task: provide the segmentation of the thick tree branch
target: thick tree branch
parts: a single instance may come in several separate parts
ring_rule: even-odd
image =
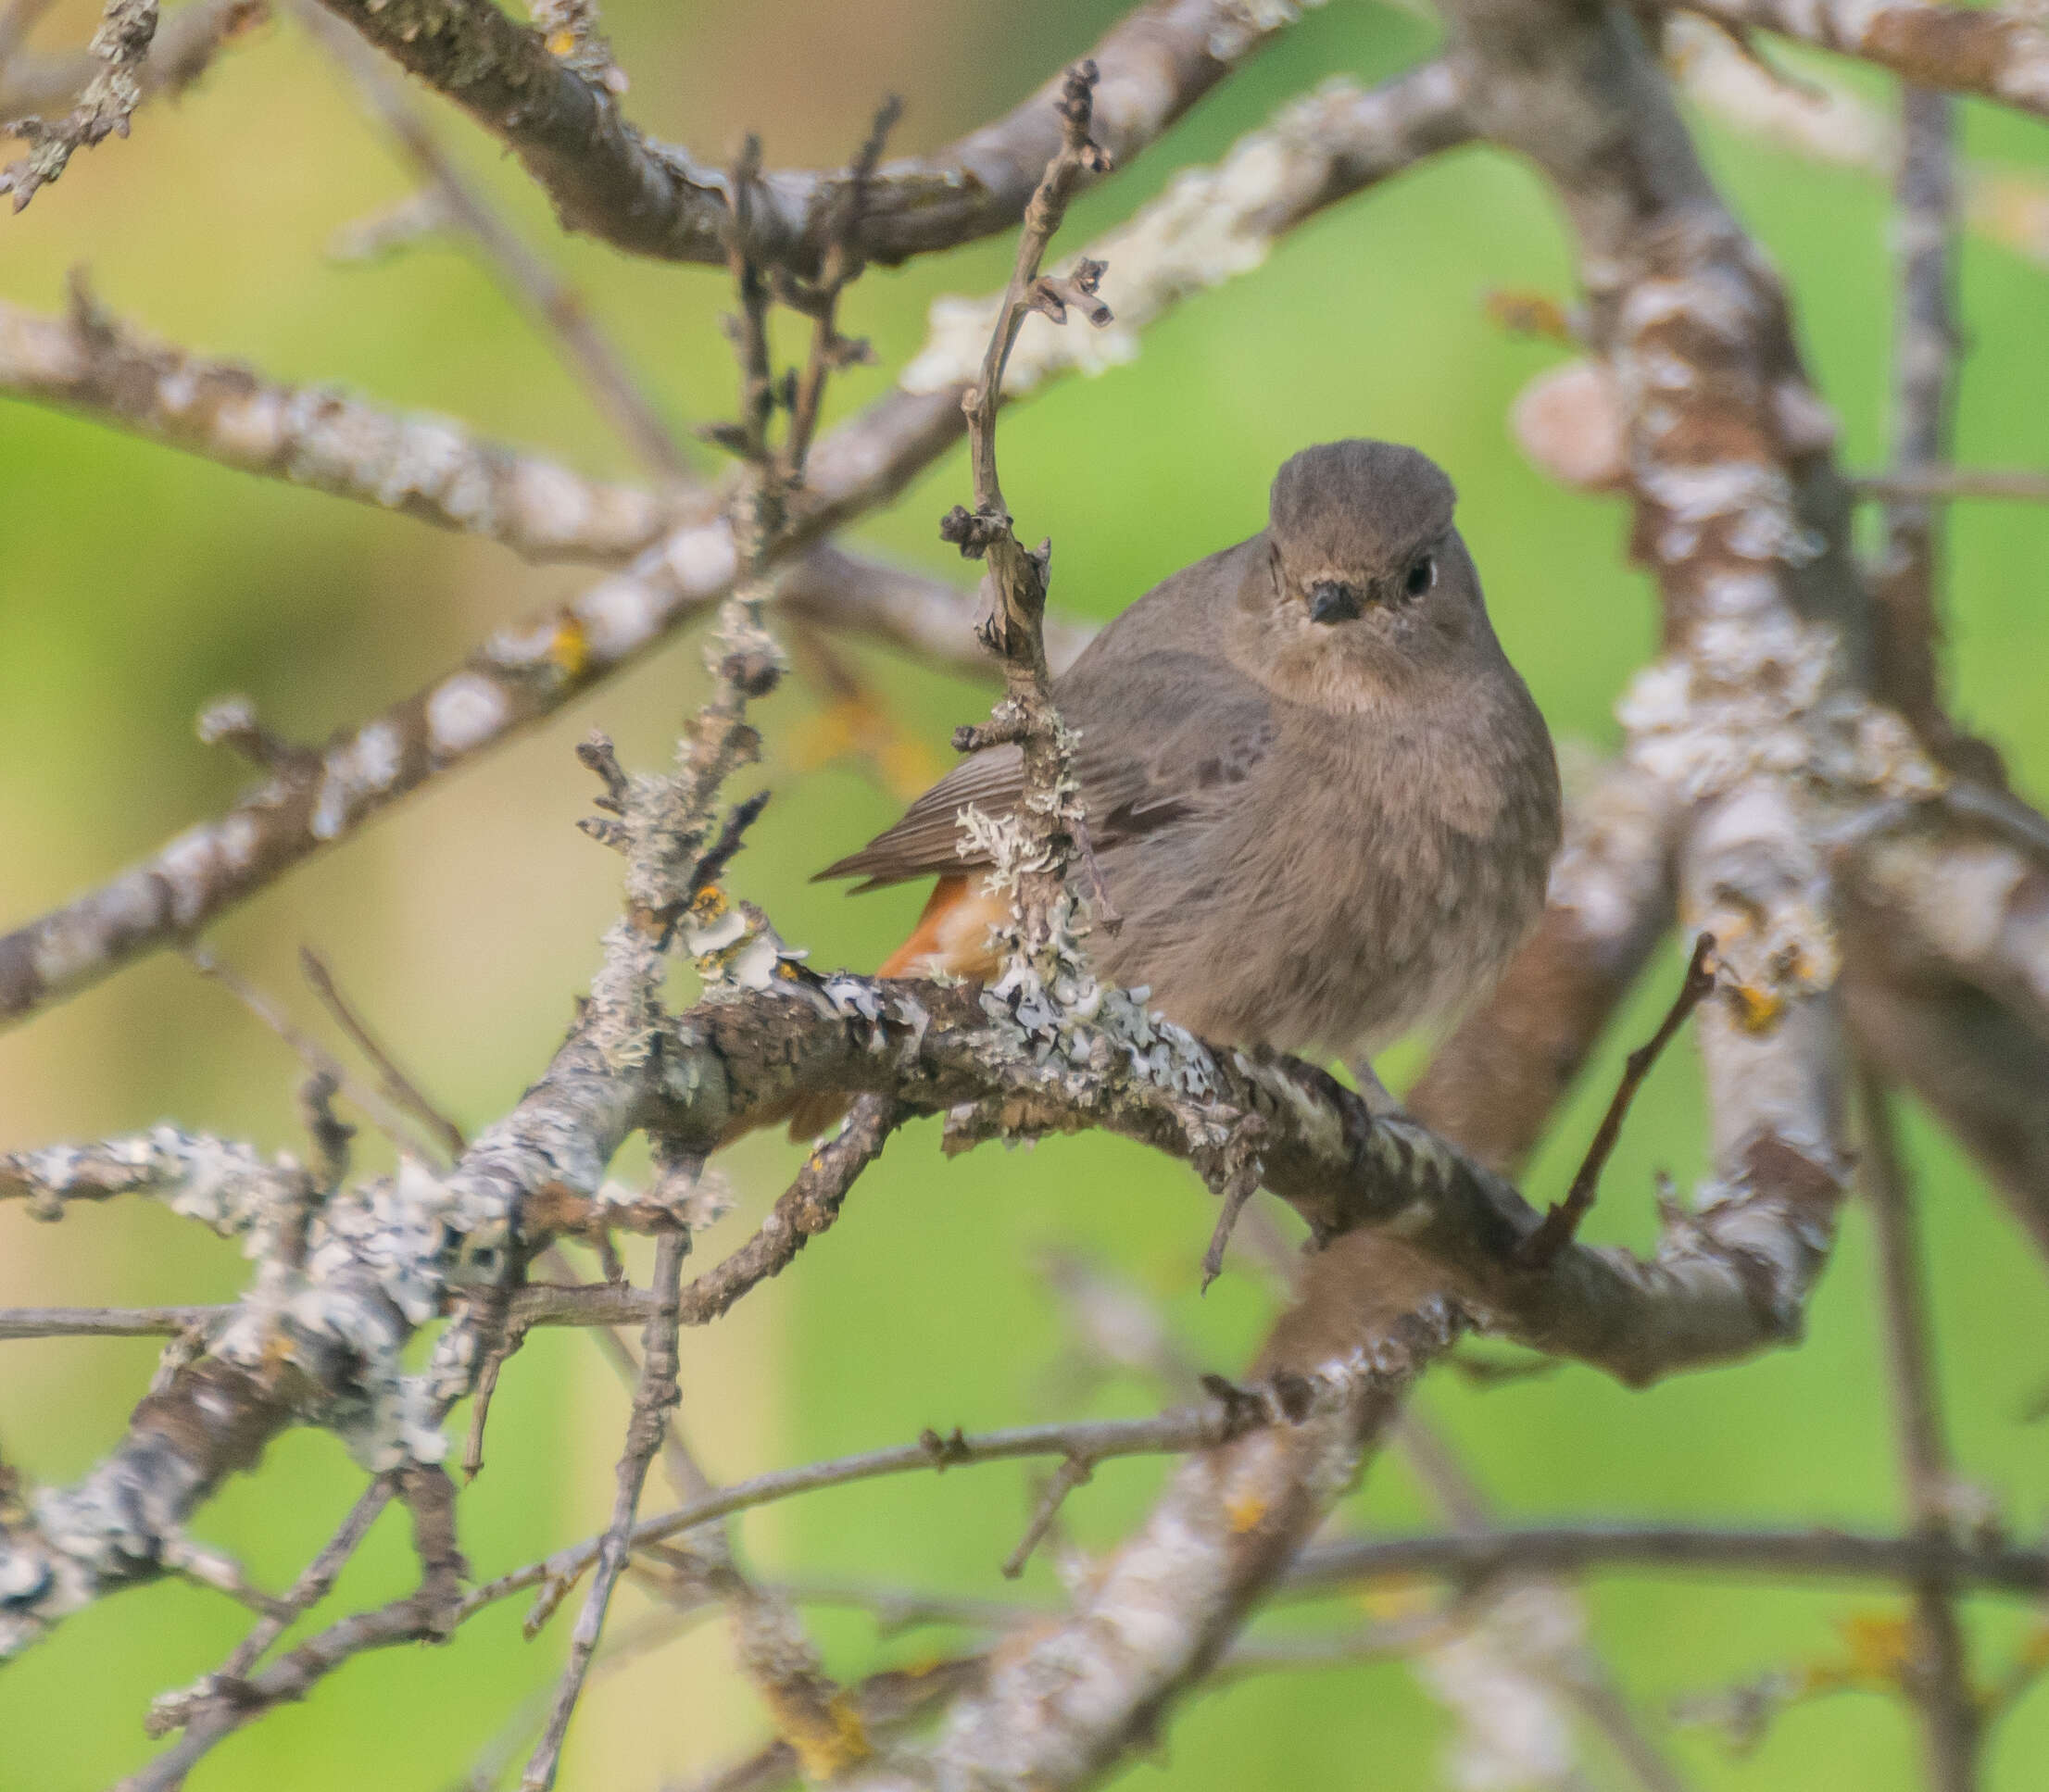
[[[1881,66],[1922,88],[1983,96],[2018,108],[2049,117],[2049,33],[2033,16],[2011,9],[1955,7],[1928,0],[1877,0],[1877,4],[1858,4],[1856,0],[1682,0],[1687,9],[1733,28],[1767,30]]]
[[[650,546],[674,520],[672,508],[647,492],[586,480],[550,459],[479,440],[448,420],[386,411],[333,390],[272,383],[241,364],[208,359],[143,337],[112,320],[80,288],[67,317],[46,317],[0,301],[0,392],[88,417],[240,469],[399,511],[433,524],[496,539],[529,558],[619,562]]]
[[[596,234],[624,250],[671,259],[723,264],[729,184],[676,147],[650,141],[622,119],[610,94],[551,55],[540,32],[514,22],[484,0],[322,0],[322,5],[414,74],[434,86],[513,150],[551,197],[565,226]],[[1058,80],[998,121],[927,157],[885,164],[871,184],[855,244],[861,259],[891,264],[1013,227],[1059,138],[1052,108]],[[1253,6],[1238,0],[1153,0],[1113,28],[1092,53],[1103,73],[1105,145],[1120,164],[1133,157],[1241,61],[1293,20],[1293,6]],[[775,171],[760,182],[753,236],[755,253],[764,261],[807,275],[818,271],[845,175]]]

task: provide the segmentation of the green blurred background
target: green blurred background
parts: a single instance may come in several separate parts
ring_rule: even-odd
[[[1361,432],[1416,442],[1451,469],[1502,635],[1572,751],[1614,746],[1613,700],[1654,638],[1652,595],[1622,560],[1622,509],[1552,487],[1510,445],[1505,407],[1557,351],[1502,336],[1482,316],[1490,288],[1569,292],[1569,258],[1548,194],[1511,158],[1479,150],[1446,157],[1294,234],[1259,271],[1182,307],[1125,370],[1058,388],[1004,425],[1005,487],[1024,527],[1055,538],[1058,604],[1107,617],[1166,571],[1258,527],[1273,467],[1306,442]],[[0,411],[0,921],[24,921],[220,807],[243,773],[190,732],[208,697],[245,689],[274,727],[312,739],[427,682],[496,624],[570,594],[581,576],[11,403]],[[0,296],[56,310],[67,268],[88,262],[104,303],[136,326],[295,381],[333,382],[623,476],[634,470],[553,352],[464,251],[441,243],[364,268],[326,258],[332,232],[404,194],[409,178],[297,29],[282,21],[231,52],[196,94],[150,109],[0,230]],[[684,1424],[721,1479],[960,1425],[1152,1410],[1159,1390],[1126,1376],[1078,1392],[1056,1372],[1068,1338],[1037,1265],[1050,1244],[1084,1249],[1157,1298],[1202,1367],[1236,1370],[1273,1313],[1271,1291],[1245,1272],[1195,1294],[1209,1202],[1184,1168],[1101,1138],[941,1162],[931,1126],[913,1127],[862,1183],[840,1227],[717,1329],[685,1338]],[[682,643],[286,881],[216,930],[216,949],[319,1025],[292,965],[306,940],[463,1124],[498,1114],[547,1059],[617,901],[617,861],[573,832],[590,794],[570,746],[598,725],[634,763],[657,761],[702,684],[698,647]],[[1802,1347],[1636,1395],[1580,1369],[1483,1393],[1446,1373],[1420,1396],[1504,1512],[1889,1524],[1898,1520],[1864,1221],[1853,1213]],[[755,127],[773,164],[840,162],[885,91],[909,101],[897,148],[931,148],[1019,98],[1115,16],[1115,1],[769,0],[743,7],[617,0],[607,14],[642,123],[717,157]],[[161,1118],[288,1147],[295,1065],[216,988],[160,957],[0,1039],[0,1147],[127,1131]],[[465,1629],[455,1648],[371,1656],[215,1753],[201,1787],[447,1786],[558,1669],[565,1623],[524,1644],[514,1602]],[[2042,1266],[1966,1164],[1916,1115],[1908,1137],[1926,1191],[1942,1384],[1967,1472],[2022,1526],[2042,1511],[2049,1432],[2019,1416],[2049,1375]],[[100,1786],[146,1757],[146,1701],[218,1663],[246,1617],[218,1596],[169,1585],[109,1600],[0,1673],[0,1791]],[[1187,1707],[1131,1785],[1420,1787],[1441,1784],[1452,1723],[1403,1665],[1254,1678]],[[1703,141],[1731,200],[1789,276],[1804,345],[1858,466],[1882,454],[1889,320],[1884,194],[1867,175],[1805,164],[1708,125]],[[462,1541],[481,1576],[590,1532],[606,1508],[625,1403],[586,1341],[541,1333],[505,1375],[485,1472],[461,1499]],[[1028,1470],[994,1467],[833,1492],[747,1517],[740,1535],[754,1568],[991,1593],[1032,1498]],[[1645,1705],[1838,1654],[1845,1620],[1897,1607],[1882,1591],[1613,1579],[1589,1590],[1594,1637]],[[734,880],[823,964],[873,965],[916,906],[912,891],[852,902],[804,877],[890,817],[894,799],[862,764],[811,765],[816,694],[794,682],[767,708],[769,808]],[[1952,662],[1961,712],[2005,746],[2023,789],[2049,788],[2043,514],[1969,505],[1955,515]],[[572,276],[678,427],[730,411],[723,280],[566,240],[497,149],[444,107],[437,119],[463,162]],[[766,1732],[715,1623],[594,1686],[573,1736],[567,1784],[627,1788],[720,1759]],[[157,1209],[123,1204],[44,1228],[5,1213],[0,1301],[166,1302],[232,1297],[246,1272],[231,1248]],[[1428,23],[1347,0],[1314,14],[1075,212],[1069,248],[1326,74],[1389,73],[1429,47]],[[1968,335],[1959,454],[1983,464],[2049,463],[2043,269],[1974,242],[1962,266]],[[11,1344],[0,1359],[0,1444],[35,1482],[76,1476],[110,1444],[151,1371],[149,1343]],[[1671,1745],[1701,1787],[1892,1789],[1917,1782],[1911,1722],[1896,1699],[1857,1692],[1799,1706],[1745,1759],[1697,1729]],[[330,1437],[295,1434],[203,1511],[196,1530],[280,1586],[323,1539],[360,1483]],[[880,359],[839,384],[842,410],[874,397],[920,340],[932,297],[996,286],[1011,252],[1003,241],[867,277],[847,308]],[[1663,1064],[1608,1173],[1598,1234],[1647,1242],[1653,1172],[1699,1172],[1697,1070],[1684,1050]],[[967,489],[958,454],[858,534],[872,548],[959,575],[934,523]],[[862,654],[901,728],[934,746],[987,701],[978,689]],[[1161,1469],[1111,1466],[1067,1510],[1077,1541],[1106,1546],[1138,1518]],[[821,1614],[816,1630],[842,1675],[943,1651],[947,1632],[885,1638],[861,1616]],[[2043,1783],[2048,1694],[2023,1703],[1992,1737],[1989,1783],[2014,1792]],[[727,1248],[783,1184],[794,1152],[761,1139],[732,1154],[739,1207],[704,1247]],[[409,1558],[388,1518],[328,1610],[403,1591]],[[1417,1525],[1430,1507],[1391,1460],[1351,1499],[1347,1523]],[[1612,1080],[1613,1046],[1532,1175],[1537,1190],[1563,1183]],[[2044,162],[2040,127],[1971,109],[1972,152],[2020,169]],[[1972,1608],[1986,1677],[2003,1671],[2027,1614],[1992,1603]],[[93,11],[67,0],[37,42],[82,42]],[[1640,1036],[1677,973],[1667,958],[1620,1036]],[[1590,1783],[1624,1783],[1596,1750]]]

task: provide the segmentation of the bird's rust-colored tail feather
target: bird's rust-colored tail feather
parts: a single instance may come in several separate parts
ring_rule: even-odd
[[[958,873],[939,877],[911,936],[877,968],[882,978],[927,976],[941,972],[969,979],[987,980],[999,965],[1000,954],[991,944],[991,931],[1008,917],[1007,904],[987,891],[982,877]],[[836,1127],[848,1112],[849,1097],[839,1091],[814,1091],[797,1096],[786,1111],[790,1139],[802,1143]],[[785,1113],[765,1113],[755,1125],[773,1125]]]

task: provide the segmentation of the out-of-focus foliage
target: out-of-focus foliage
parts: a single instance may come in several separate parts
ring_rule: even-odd
[[[1505,408],[1557,350],[1504,337],[1484,315],[1490,288],[1567,291],[1570,267],[1553,207],[1529,172],[1495,152],[1464,152],[1320,219],[1250,277],[1191,303],[1149,335],[1138,364],[1039,399],[1003,425],[1005,487],[1024,529],[1054,536],[1057,604],[1107,617],[1165,572],[1259,526],[1272,469],[1306,442],[1361,432],[1414,441],[1452,470],[1500,630],[1565,742],[1610,747],[1617,688],[1654,642],[1651,595],[1623,559],[1620,507],[1552,488],[1509,445]],[[220,804],[243,773],[191,738],[202,701],[244,688],[275,727],[312,738],[415,687],[497,622],[573,589],[578,574],[185,458],[83,423],[6,404],[0,423],[0,920],[25,920]],[[434,244],[366,267],[327,261],[331,232],[406,192],[405,175],[301,34],[280,22],[0,225],[0,295],[53,309],[79,261],[117,314],[177,341],[543,445],[596,471],[633,470],[549,346],[459,248]],[[684,1422],[721,1477],[949,1427],[1152,1406],[1157,1390],[1123,1379],[1079,1396],[1050,1376],[1064,1340],[1036,1264],[1053,1240],[1093,1250],[1161,1299],[1203,1367],[1237,1369],[1272,1310],[1264,1285],[1239,1273],[1196,1296],[1209,1202],[1184,1168],[1106,1139],[941,1162],[932,1127],[894,1143],[834,1233],[712,1334],[685,1339]],[[686,642],[284,883],[219,929],[218,950],[299,1004],[292,953],[309,940],[434,1093],[471,1127],[501,1110],[547,1059],[615,901],[617,861],[572,830],[590,791],[569,749],[594,724],[652,761],[701,685],[698,648]],[[1442,1374],[1421,1396],[1507,1512],[1887,1523],[1897,1517],[1863,1222],[1854,1215],[1802,1348],[1636,1395],[1578,1370],[1482,1393]],[[642,122],[714,155],[758,128],[774,162],[841,161],[886,91],[908,97],[898,147],[933,146],[1018,98],[1114,16],[1111,0],[1008,7],[953,0],[766,0],[743,7],[618,2],[607,13]],[[0,1038],[0,1143],[132,1129],[162,1117],[290,1145],[293,1064],[212,986],[164,958]],[[529,1646],[507,1606],[445,1649],[371,1656],[218,1752],[196,1783],[210,1787],[446,1786],[556,1667],[563,1622]],[[2040,1510],[2049,1433],[2016,1416],[2049,1375],[2043,1270],[1955,1153],[1917,1124],[1946,1391],[1964,1462],[2019,1522]],[[245,1620],[220,1597],[166,1585],[89,1611],[0,1675],[0,1792],[100,1786],[144,1757],[146,1699],[216,1665]],[[1439,1783],[1448,1721],[1399,1664],[1250,1680],[1191,1707],[1133,1785],[1420,1787]],[[1707,128],[1711,161],[1791,282],[1804,342],[1858,466],[1882,451],[1889,318],[1884,194],[1867,178],[1797,163]],[[484,1474],[461,1500],[464,1547],[494,1573],[599,1523],[625,1407],[594,1350],[563,1334],[537,1335],[504,1378]],[[988,1591],[1030,1505],[1025,1472],[989,1468],[829,1493],[744,1522],[746,1556],[761,1569]],[[915,909],[913,891],[850,901],[804,877],[890,816],[892,798],[856,765],[803,771],[816,696],[793,683],[765,711],[774,800],[735,876],[819,962],[872,965]],[[1839,1622],[1884,1595],[1613,1580],[1591,1592],[1598,1641],[1646,1704],[1836,1652]],[[2005,746],[2024,788],[2049,787],[2047,517],[1980,505],[1955,513],[1951,655],[1962,714]],[[722,279],[562,241],[514,167],[443,107],[437,119],[467,166],[576,278],[679,428],[730,407]],[[762,1724],[714,1626],[597,1685],[578,1720],[567,1784],[623,1789],[723,1755]],[[1426,24],[1346,1],[1316,14],[1074,213],[1069,248],[1323,74],[1391,72],[1429,45]],[[225,1299],[245,1266],[159,1211],[120,1206],[44,1230],[7,1213],[0,1301]],[[1992,465],[2049,462],[2049,363],[2037,345],[2049,273],[1976,244],[1966,252],[1962,457]],[[0,1346],[0,1430],[8,1460],[39,1480],[75,1475],[112,1439],[151,1369],[150,1345],[100,1342]],[[1745,1761],[1696,1733],[1675,1745],[1701,1786],[1876,1792],[1914,1783],[1916,1756],[1900,1703],[1861,1691],[1792,1711]],[[200,1530],[280,1586],[324,1537],[358,1485],[331,1438],[295,1435],[206,1510]],[[1608,1173],[1597,1233],[1645,1241],[1653,1170],[1695,1173],[1702,1133],[1694,1067],[1683,1049],[1661,1066]],[[1000,242],[864,280],[846,310],[880,361],[841,382],[842,409],[873,396],[919,340],[931,296],[995,286],[1010,251]],[[967,485],[957,456],[860,534],[873,548],[958,571],[934,525]],[[862,655],[902,727],[936,745],[986,701],[977,690]],[[1158,1465],[1107,1467],[1067,1510],[1075,1542],[1106,1545],[1140,1514]],[[944,1632],[879,1640],[869,1619],[823,1615],[818,1631],[844,1673],[941,1649]],[[2049,1750],[2048,1695],[2021,1706],[1993,1738],[1990,1784],[2020,1792]],[[706,1247],[738,1237],[792,1166],[787,1146],[757,1139],[734,1155],[742,1207]],[[1562,1122],[1532,1184],[1560,1186],[1604,1098],[1622,1038]],[[338,1591],[343,1607],[402,1589],[409,1562],[391,1519]],[[1420,1524],[1429,1509],[1391,1462],[1354,1501],[1357,1519]],[[2042,164],[2040,126],[1969,109],[1975,153]],[[1995,1672],[2020,1619],[1988,1606],[1977,1623]],[[67,0],[37,42],[83,41],[92,12]]]

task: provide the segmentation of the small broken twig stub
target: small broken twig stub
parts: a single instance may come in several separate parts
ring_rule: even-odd
[[[1520,1255],[1531,1267],[1548,1266],[1562,1247],[1575,1236],[1579,1223],[1594,1203],[1600,1176],[1617,1141],[1630,1105],[1653,1066],[1701,1002],[1716,987],[1715,936],[1704,932],[1698,936],[1678,995],[1651,1040],[1628,1055],[1622,1078],[1564,1202],[1551,1207],[1541,1226],[1525,1241]]]

